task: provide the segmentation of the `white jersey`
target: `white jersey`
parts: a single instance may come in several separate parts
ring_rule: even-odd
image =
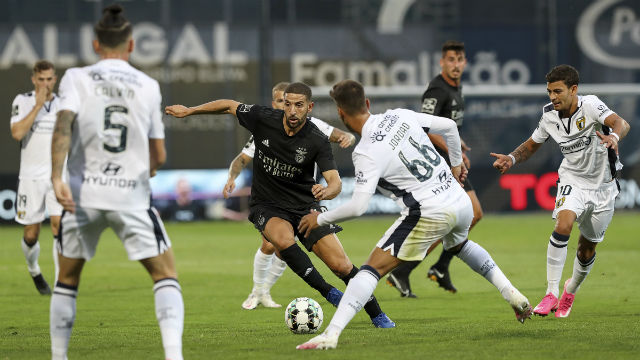
[[[322,120],[312,117],[308,118],[329,138],[333,130],[335,128]],[[242,153],[252,158],[254,157],[255,149],[255,145],[253,139],[253,134],[248,141],[242,149]]]
[[[530,137],[537,143],[544,143],[550,136],[558,144],[564,157],[558,171],[560,180],[564,183],[578,184],[582,189],[598,189],[602,184],[612,180],[611,166],[616,166],[609,162],[607,149],[596,135],[596,131],[602,132],[605,118],[615,113],[594,95],[578,96],[578,107],[575,113],[569,118],[560,118],[558,111],[553,110],[553,105],[549,104],[544,107],[543,114],[538,126]]]
[[[19,178],[24,180],[29,179],[45,179],[49,180],[51,176],[51,142],[60,100],[56,94],[53,94],[53,100],[45,102],[38,113],[31,128],[21,141],[21,157]],[[17,95],[12,104],[11,124],[17,123],[25,118],[28,113],[32,111],[36,103],[35,96],[35,90],[28,93]]]
[[[383,194],[393,199],[406,212],[420,209],[430,211],[440,209],[455,202],[465,192],[453,176],[448,165],[435,149],[424,130],[431,127],[434,116],[403,109],[393,109],[381,114],[371,115],[363,126],[361,139],[352,154],[355,171],[355,184],[354,193],[360,192],[373,194],[378,186]],[[461,162],[460,151],[451,156],[457,159],[456,166]]]
[[[149,165],[149,139],[164,139],[164,127],[162,122],[161,95],[158,82],[133,67],[125,61],[116,59],[104,59],[93,65],[80,68],[72,68],[67,70],[60,83],[61,110],[69,110],[77,114],[74,124],[67,166],[69,175],[69,181],[75,202],[81,207],[109,210],[135,210],[148,209],[150,205]]]

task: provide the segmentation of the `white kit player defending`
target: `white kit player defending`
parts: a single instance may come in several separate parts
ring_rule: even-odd
[[[38,240],[41,224],[45,219],[45,210],[49,214],[52,233],[55,241],[58,232],[62,207],[56,200],[51,181],[51,140],[60,101],[58,97],[52,90],[57,80],[54,65],[47,60],[40,60],[34,65],[31,79],[35,90],[24,94],[17,95],[12,104],[11,125],[11,132],[14,139],[20,142],[21,150],[19,181],[16,202],[16,212],[15,221],[24,226],[23,237],[21,244],[29,272],[39,293],[43,295],[51,294],[50,288],[43,276],[38,262],[40,247]],[[57,273],[57,257],[54,249],[54,261]]]
[[[79,279],[84,264],[94,256],[101,233],[110,226],[122,242],[130,260],[140,260],[154,282],[155,310],[160,329],[166,359],[181,360],[184,307],[169,238],[157,213],[150,205],[150,190],[149,179],[166,159],[161,107],[161,95],[158,82],[131,66],[127,61],[133,48],[132,26],[122,14],[121,5],[110,5],[103,10],[103,16],[95,27],[96,39],[92,45],[102,60],[91,66],[68,69],[61,81],[60,90],[61,102],[52,142],[52,181],[57,198],[64,208],[58,245],[60,272],[51,301],[50,318],[52,359],[65,359],[75,316]],[[61,182],[62,162],[68,152],[69,185]]]
[[[592,268],[595,261],[596,245],[603,241],[605,232],[613,216],[616,196],[619,192],[615,175],[622,167],[618,159],[618,143],[629,131],[629,124],[610,109],[594,95],[577,96],[579,75],[576,69],[568,65],[555,66],[546,76],[547,89],[551,102],[544,107],[542,117],[532,136],[509,155],[491,153],[497,159],[492,166],[504,173],[517,163],[528,160],[550,136],[558,145],[564,157],[558,171],[559,176],[558,189],[553,217],[557,221],[547,248],[547,293],[534,310],[535,315],[545,316],[554,311],[557,318],[569,316],[578,289]],[[562,295],[559,299],[559,286],[566,258],[568,241],[575,221],[579,224],[580,236],[572,276],[565,282]]]
[[[354,80],[345,80],[334,85],[331,96],[336,103],[340,117],[348,128],[362,136],[353,153],[353,160],[356,175],[354,193],[351,201],[331,211],[306,215],[301,222],[298,230],[306,232],[322,224],[342,221],[360,216],[366,211],[370,199],[377,187],[401,207],[401,215],[378,242],[366,263],[349,283],[334,316],[325,331],[320,335],[297,347],[299,349],[327,349],[336,347],[339,335],[372,294],[380,278],[404,261],[422,260],[433,243],[442,238],[445,249],[453,252],[471,268],[492,283],[515,311],[517,319],[522,322],[531,315],[531,308],[527,299],[513,286],[487,252],[479,245],[466,238],[473,216],[471,202],[458,181],[464,179],[466,171],[462,165],[460,140],[455,123],[448,119],[402,109],[387,110],[384,114],[369,114],[369,100],[365,98],[363,86]],[[450,170],[444,160],[435,150],[424,129],[440,134],[447,141],[452,166]]]

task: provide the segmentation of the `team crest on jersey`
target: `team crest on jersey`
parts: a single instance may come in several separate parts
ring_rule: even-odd
[[[20,219],[24,219],[26,214],[25,211],[18,211],[17,213],[17,217]]]
[[[357,184],[365,184],[367,183],[367,179],[365,178],[363,173],[362,171],[358,171],[355,175],[355,180]]]
[[[382,134],[381,130],[372,134],[371,137],[372,142],[383,141],[386,134]]]
[[[576,120],[576,125],[578,129],[579,130],[583,130],[585,126],[586,121],[584,115]]]
[[[302,147],[298,147],[300,148],[296,149],[296,153],[295,158],[296,162],[301,163],[305,160],[305,157],[307,153],[307,149]]]
[[[237,112],[246,113],[248,113],[252,107],[254,105],[240,104],[237,109]]]
[[[121,165],[111,162],[107,162],[103,164],[102,163],[101,170],[105,175],[110,176],[115,176],[121,173],[123,169]]]
[[[558,208],[562,207],[565,201],[565,197],[563,195],[563,197],[559,199],[556,203],[556,208]]]
[[[11,115],[13,116],[17,116],[19,113],[19,106],[16,104],[12,109],[12,113]]]

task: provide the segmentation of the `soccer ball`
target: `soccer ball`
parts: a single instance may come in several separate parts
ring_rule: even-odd
[[[307,334],[314,333],[321,327],[323,320],[323,312],[321,306],[313,299],[305,297],[300,297],[291,301],[286,308],[285,313],[285,322],[291,331],[297,334]]]

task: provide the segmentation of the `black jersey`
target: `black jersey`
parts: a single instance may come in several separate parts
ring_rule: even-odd
[[[310,188],[316,183],[314,177],[315,163],[319,166],[321,172],[336,169],[336,165],[328,139],[312,122],[307,121],[302,128],[292,136],[286,134],[283,123],[284,111],[258,105],[252,105],[240,104],[236,111],[236,115],[241,125],[246,128],[252,133],[254,142],[256,148],[253,161],[253,178],[250,205],[268,205],[291,211],[300,210],[307,210],[313,205],[317,203]]]
[[[444,117],[454,120],[459,128],[462,126],[464,113],[464,100],[462,96],[462,86],[452,86],[446,82],[441,74],[433,79],[429,84],[427,89],[422,96],[422,107],[421,112],[429,114]]]

